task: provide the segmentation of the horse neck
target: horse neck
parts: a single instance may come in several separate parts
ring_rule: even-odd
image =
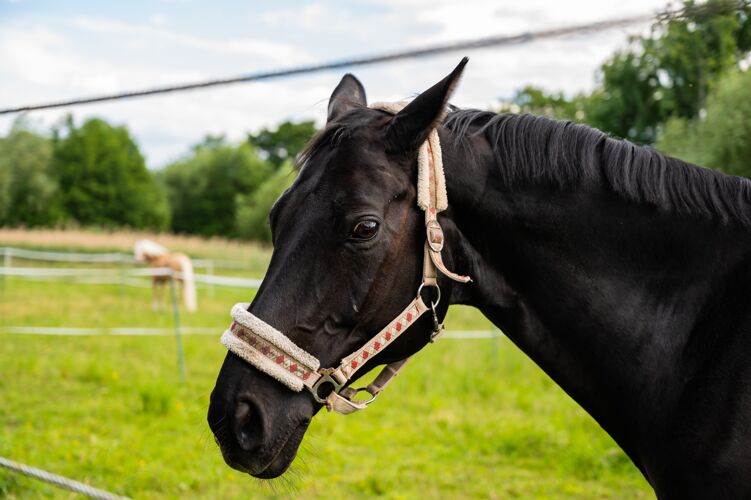
[[[640,450],[640,440],[648,439],[666,425],[688,378],[695,375],[697,368],[706,364],[702,338],[718,334],[711,315],[724,289],[750,294],[751,272],[746,271],[751,254],[751,241],[747,230],[715,221],[661,211],[619,198],[600,180],[565,189],[539,186],[511,189],[500,183],[500,168],[486,147],[479,146],[480,153],[470,155],[448,146],[446,169],[453,220],[460,240],[451,248],[452,259],[469,267],[475,284],[452,295],[454,301],[476,306],[586,410],[614,437],[640,468],[647,459]],[[742,317],[744,307],[727,312]]]

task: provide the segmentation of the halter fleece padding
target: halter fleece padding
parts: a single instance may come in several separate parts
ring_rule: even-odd
[[[317,371],[319,367],[319,362],[316,358],[293,343],[290,339],[267,323],[247,311],[248,302],[234,305],[231,312],[232,316],[236,323],[248,330],[253,334],[274,346],[311,372]],[[301,391],[304,386],[303,380],[275,362],[253,347],[236,336],[229,328],[222,336],[221,342],[229,350],[265,373],[297,392]]]
[[[440,212],[448,208],[447,194],[442,159],[442,153],[438,134],[435,128],[429,134],[427,140],[420,147],[418,151],[418,162],[417,201],[419,208],[426,211],[431,207],[430,198],[430,189],[429,144],[435,173],[434,182],[436,201],[435,206],[436,212]],[[405,101],[391,103],[383,102],[374,103],[369,107],[391,113],[396,114],[409,103]]]

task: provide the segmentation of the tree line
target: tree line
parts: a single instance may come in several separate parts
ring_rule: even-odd
[[[270,241],[266,216],[273,202],[295,177],[293,160],[316,130],[313,122],[285,122],[275,129],[264,129],[238,144],[231,144],[222,137],[209,137],[193,147],[187,155],[158,171],[149,170],[135,142],[125,127],[112,125],[99,118],[92,118],[78,125],[69,117],[49,135],[36,132],[21,119],[16,122],[6,137],[0,139],[0,226],[94,226],[104,228],[127,227],[131,228]]]
[[[267,213],[275,200],[297,175],[292,163],[316,129],[313,122],[285,122],[273,129],[263,129],[239,143],[229,143],[221,137],[208,137],[179,160],[158,171],[150,171],[127,129],[94,117],[78,125],[70,118],[47,135],[36,132],[19,120],[0,142],[0,226],[68,226],[125,227],[270,241]],[[653,147],[696,164],[721,169],[734,175],[751,176],[751,8],[748,1],[710,0],[698,9],[692,0],[684,3],[686,15],[676,19],[662,19],[654,23],[648,35],[631,38],[627,47],[614,53],[597,71],[594,91],[571,96],[535,87],[523,87],[497,111],[535,113],[589,124],[614,136]]]
[[[580,122],[641,145],[652,146],[666,153],[703,166],[720,169],[732,174],[751,177],[751,28],[751,4],[745,0],[710,0],[699,5],[690,0],[683,3],[686,15],[677,19],[662,19],[653,24],[648,35],[633,37],[627,47],[615,53],[601,65],[596,75],[596,85],[592,92],[569,96],[529,85],[517,91],[511,99],[500,107],[500,111],[527,112]]]

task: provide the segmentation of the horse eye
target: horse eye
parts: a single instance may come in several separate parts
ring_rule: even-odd
[[[351,237],[361,240],[368,240],[374,237],[378,230],[378,222],[371,220],[365,220],[357,223],[353,228],[351,233]]]

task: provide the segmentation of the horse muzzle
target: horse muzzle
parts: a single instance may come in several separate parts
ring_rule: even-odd
[[[292,392],[268,377],[259,375],[256,369],[233,354],[229,353],[211,396],[207,420],[226,463],[232,468],[259,478],[272,478],[282,474],[290,465],[313,416],[319,409],[306,394]]]

